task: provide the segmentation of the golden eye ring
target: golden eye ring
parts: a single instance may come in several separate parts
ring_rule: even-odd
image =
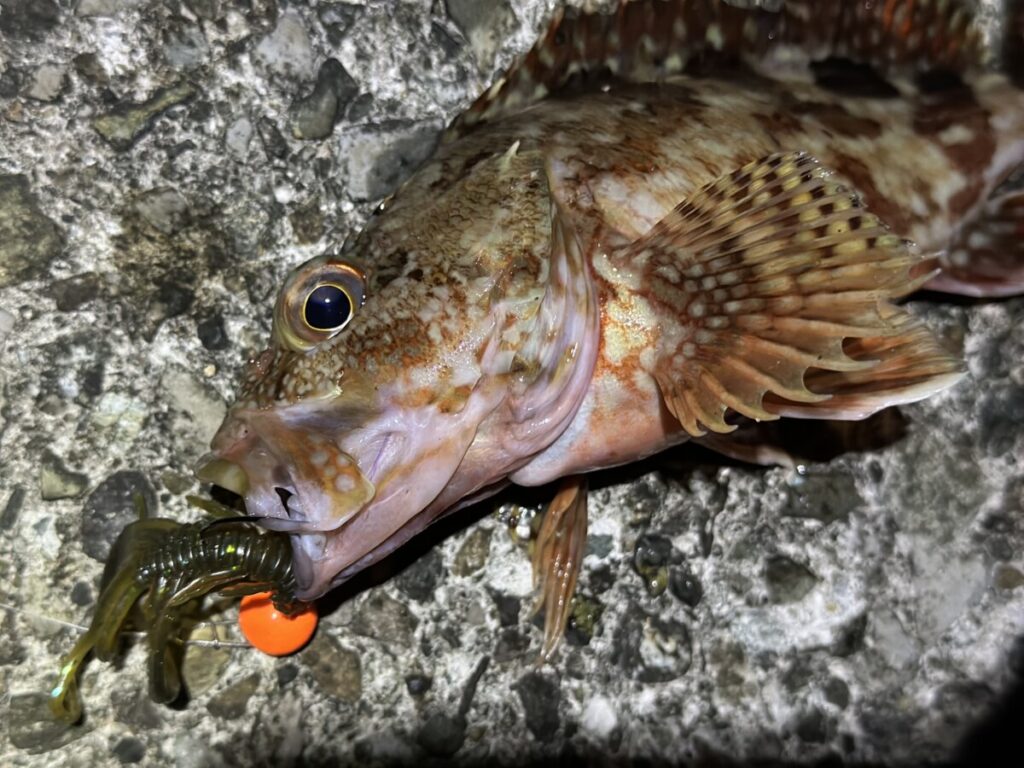
[[[274,338],[279,345],[297,352],[305,352],[334,337],[351,322],[365,301],[366,293],[366,274],[360,267],[341,257],[320,256],[296,268],[289,277],[278,297],[274,313]]]

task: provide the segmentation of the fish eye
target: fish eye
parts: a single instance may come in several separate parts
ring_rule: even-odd
[[[339,257],[320,256],[298,267],[288,278],[278,298],[274,315],[274,336],[278,343],[297,352],[304,352],[335,336],[351,322],[365,300],[366,274],[352,263]]]
[[[306,296],[302,312],[302,319],[309,328],[315,331],[336,331],[344,327],[352,317],[354,313],[354,303],[351,296],[345,288],[334,283],[322,283],[313,288]]]

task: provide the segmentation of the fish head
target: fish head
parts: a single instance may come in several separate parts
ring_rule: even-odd
[[[488,405],[477,386],[488,352],[487,302],[470,301],[478,310],[465,306],[466,291],[454,291],[447,283],[424,285],[414,276],[385,279],[350,256],[314,258],[292,272],[278,296],[274,310],[271,346],[248,364],[239,396],[212,442],[212,451],[198,471],[199,477],[243,496],[247,512],[267,528],[293,534],[294,566],[302,597],[326,592],[338,571],[380,546],[430,504],[452,479]],[[477,290],[486,291],[489,280],[478,280]]]
[[[474,443],[481,426],[510,395],[517,369],[534,371],[516,358],[538,332],[551,337],[550,328],[536,330],[550,245],[550,215],[545,188],[524,172],[501,190],[520,189],[522,200],[511,223],[507,209],[478,190],[484,186],[477,170],[465,179],[466,190],[394,207],[375,218],[342,254],[321,256],[298,267],[290,274],[275,303],[271,346],[250,363],[237,399],[212,443],[212,452],[199,471],[200,478],[243,495],[247,512],[267,528],[291,533],[300,598],[316,597],[408,539],[454,505],[497,483],[514,457],[485,440]]]

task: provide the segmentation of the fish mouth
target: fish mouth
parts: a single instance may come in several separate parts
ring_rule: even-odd
[[[325,534],[341,528],[372,501],[376,492],[375,486],[360,468],[359,460],[343,450],[332,440],[320,433],[306,429],[294,429],[264,414],[253,417],[232,419],[224,425],[213,441],[213,452],[202,459],[196,470],[197,477],[238,495],[244,499],[247,515],[257,519],[267,529],[294,534]],[[375,465],[377,458],[371,457],[370,467]]]

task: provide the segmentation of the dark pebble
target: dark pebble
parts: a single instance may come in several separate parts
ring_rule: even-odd
[[[0,98],[9,99],[16,97],[21,90],[25,75],[24,71],[10,65],[4,72],[0,73]]]
[[[309,244],[317,242],[323,234],[325,219],[318,197],[314,197],[291,213],[289,217],[293,232],[297,241],[303,244]]]
[[[490,594],[496,606],[500,625],[503,627],[515,626],[518,622],[521,608],[521,600],[516,597],[507,595],[493,590]]]
[[[87,52],[76,55],[72,60],[72,64],[77,74],[85,81],[91,84],[99,86],[106,85],[109,81],[109,77],[102,65],[98,56],[92,52]]]
[[[604,593],[614,585],[616,575],[612,568],[604,566],[595,568],[587,573],[587,582],[591,592],[597,595]]]
[[[147,340],[152,340],[163,321],[183,314],[191,308],[195,298],[195,292],[191,286],[179,282],[173,277],[158,285],[155,295],[150,298],[150,304],[146,313],[146,327],[143,334]]]
[[[669,590],[672,595],[685,604],[692,608],[699,604],[703,596],[703,589],[699,580],[687,566],[683,565],[670,568],[669,575]]]
[[[276,671],[277,680],[280,687],[284,687],[296,679],[299,673],[299,669],[295,664],[289,663],[285,663],[279,667]]]
[[[863,501],[858,492],[854,478],[846,474],[834,473],[810,474],[800,478],[799,484],[789,489],[788,497],[781,511],[782,515],[791,517],[816,519],[826,523],[847,519],[851,511],[862,505]]]
[[[110,475],[88,496],[83,506],[81,527],[82,549],[91,557],[101,562],[106,561],[113,543],[123,528],[137,518],[135,503],[136,494],[140,494],[149,516],[155,516],[157,509],[157,500],[154,490],[146,477],[138,471],[124,470]]]
[[[527,727],[538,741],[549,742],[555,737],[561,724],[559,711],[560,697],[559,683],[554,677],[538,672],[527,672],[513,686],[520,699],[524,710]]]
[[[821,712],[815,709],[802,715],[798,721],[796,727],[796,734],[799,739],[807,743],[823,743],[828,740],[829,723]]]
[[[207,709],[211,715],[225,720],[234,721],[244,716],[247,703],[259,688],[260,678],[257,673],[253,673],[211,697],[207,704]]]
[[[465,740],[466,730],[466,719],[459,716],[451,717],[441,713],[434,713],[421,726],[417,735],[417,741],[423,749],[432,755],[440,757],[449,757],[455,754],[462,746]]]
[[[301,663],[309,670],[322,691],[337,702],[357,702],[362,695],[362,677],[363,673],[360,654],[356,651],[343,646],[333,636],[320,631],[300,656]]]
[[[462,50],[463,44],[462,40],[454,33],[448,31],[442,23],[435,19],[431,25],[431,40],[441,52],[442,51],[446,60],[451,60],[458,56]]]
[[[990,456],[1001,457],[1011,454],[1024,425],[1024,394],[1019,387],[1010,385],[993,389],[980,398],[979,413],[980,443]]]
[[[494,659],[498,662],[507,662],[521,659],[530,647],[530,640],[517,629],[510,627],[500,633],[494,649]]]
[[[352,633],[380,640],[390,644],[407,645],[412,643],[414,633],[419,623],[418,619],[403,602],[391,597],[381,590],[373,590],[357,605],[349,628]]]
[[[646,590],[653,596],[661,595],[668,585],[668,567],[672,557],[672,544],[668,538],[657,534],[646,534],[638,538],[634,549],[633,562],[634,571],[642,578]]]
[[[142,742],[133,737],[124,737],[114,747],[112,751],[113,754],[121,764],[132,764],[141,762],[146,752],[146,747]]]
[[[366,119],[369,115],[372,109],[374,101],[373,95],[369,93],[364,93],[357,96],[350,104],[346,112],[347,119],[351,122],[360,122]]]
[[[204,318],[197,323],[197,334],[201,342],[206,349],[213,351],[223,350],[228,348],[230,342],[227,336],[223,319],[218,313]]]
[[[858,652],[864,647],[867,627],[867,614],[861,614],[849,622],[842,630],[837,640],[830,649],[832,654],[839,657],[848,657]]]
[[[88,583],[84,581],[77,581],[73,586],[70,595],[72,602],[76,605],[83,607],[92,605],[94,599],[92,586]]]
[[[72,312],[93,301],[97,298],[102,283],[98,275],[92,272],[87,272],[50,283],[46,289],[47,294],[54,299],[58,310],[62,312]]]
[[[188,83],[180,83],[170,87],[158,89],[150,98],[141,103],[127,102],[120,102],[107,112],[93,119],[92,126],[116,151],[126,151],[149,130],[153,122],[163,113],[172,107],[190,100],[196,94],[196,88]]]
[[[313,91],[308,95],[296,101],[291,107],[290,122],[293,136],[298,139],[307,140],[319,140],[328,137],[350,101],[358,92],[358,85],[340,62],[333,58],[327,60],[321,65]]]
[[[826,683],[824,687],[824,695],[826,700],[840,709],[846,709],[850,701],[850,691],[848,686],[842,679],[835,677],[831,677]]]
[[[639,606],[633,604],[614,631],[612,639],[613,657],[616,663],[634,679],[644,682],[666,682],[684,676],[692,664],[692,639],[686,626],[674,620],[663,620],[659,617],[647,615]]]
[[[803,690],[811,680],[814,674],[813,670],[807,660],[799,656],[794,659],[792,664],[782,673],[781,681],[788,692],[793,694]],[[770,668],[774,664],[769,663],[765,668]]]
[[[271,119],[263,117],[257,121],[257,131],[265,151],[269,157],[280,159],[285,158],[288,154],[289,150],[287,141],[275,124]]]
[[[416,673],[406,675],[405,679],[406,687],[410,695],[417,697],[421,696],[427,692],[432,686],[432,678],[426,675]]]
[[[2,511],[0,511],[0,530],[12,530],[17,522],[24,502],[26,492],[22,486],[15,486],[8,498],[6,503]]]
[[[440,554],[435,548],[419,558],[397,576],[395,582],[398,589],[414,601],[423,602],[433,599],[434,591],[441,579],[443,568],[443,562]]]

